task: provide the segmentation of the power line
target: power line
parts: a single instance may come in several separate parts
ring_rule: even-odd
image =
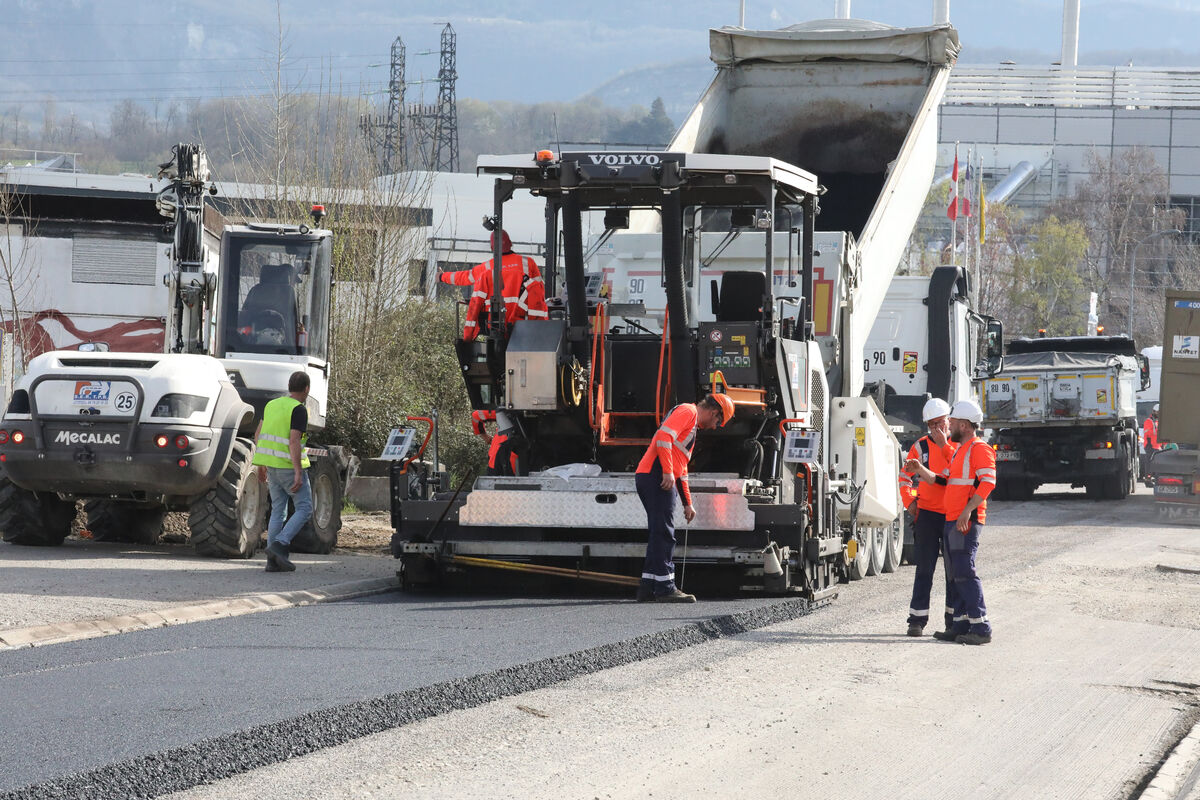
[[[262,61],[270,59],[262,56],[222,56],[220,57],[183,57],[161,58],[105,58],[101,59],[85,58],[64,58],[60,59],[30,58],[0,59],[0,63],[149,63],[172,62],[213,61]],[[288,56],[284,61],[358,58],[372,58],[375,54],[345,54],[343,55],[306,56]]]
[[[143,73],[136,71],[127,71],[123,72],[93,72],[71,73],[62,72],[48,73],[23,73],[17,74],[0,72],[0,77],[7,78],[31,78],[45,80],[64,78],[116,77],[127,76],[138,76]],[[247,72],[245,67],[238,68],[202,70],[195,71],[183,70],[160,70],[158,74],[204,76],[204,75]],[[316,66],[302,65],[303,66],[281,67],[280,72],[300,72],[313,70]],[[367,68],[372,65],[366,63],[358,64],[338,65],[337,69],[342,70]],[[275,68],[269,64],[264,64],[274,72]]]

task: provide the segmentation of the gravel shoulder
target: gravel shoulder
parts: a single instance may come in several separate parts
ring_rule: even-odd
[[[296,573],[266,573],[263,553],[249,560],[225,560],[198,557],[187,544],[162,544],[147,546],[97,542],[73,535],[57,548],[37,548],[0,545],[0,630],[69,622],[156,611],[185,604],[318,587],[365,579],[394,577],[398,565],[386,550],[391,533],[386,514],[346,515],[337,550],[325,556],[296,554]]]
[[[810,616],[416,723],[175,795],[190,800],[209,798],[725,797],[734,796],[953,798],[1123,798],[1135,796],[1170,748],[1200,718],[1200,575],[1162,571],[1157,566],[1200,567],[1200,530],[1152,524],[1152,501],[1144,494],[1122,504],[1092,502],[1060,493],[1023,504],[996,503],[978,561],[997,638],[991,646],[973,648],[902,636],[912,569],[850,585],[832,607]]]

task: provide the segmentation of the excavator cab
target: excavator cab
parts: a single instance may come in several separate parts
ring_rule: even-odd
[[[269,226],[251,225],[227,231],[223,239],[219,277],[217,322],[219,355],[246,354],[309,356],[325,360],[328,356],[328,318],[331,277],[331,239],[328,232],[307,230],[294,226]]]

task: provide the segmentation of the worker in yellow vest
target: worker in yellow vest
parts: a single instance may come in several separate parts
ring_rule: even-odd
[[[267,402],[256,436],[256,448],[252,463],[258,466],[259,480],[268,484],[271,501],[271,510],[268,528],[267,571],[295,571],[295,566],[290,560],[290,543],[312,516],[312,494],[306,470],[310,466],[305,451],[307,420],[306,402],[310,387],[310,379],[304,371],[296,371],[289,377],[288,395]],[[294,505],[291,517],[286,517],[289,497]]]

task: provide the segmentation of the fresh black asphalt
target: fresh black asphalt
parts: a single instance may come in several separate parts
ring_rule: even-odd
[[[101,797],[149,797],[207,782],[455,709],[464,708],[801,615],[808,609],[801,601],[734,600],[685,605],[637,604],[623,600],[455,598],[396,594],[245,616],[0,654],[0,717],[5,735],[0,738],[0,798]]]

